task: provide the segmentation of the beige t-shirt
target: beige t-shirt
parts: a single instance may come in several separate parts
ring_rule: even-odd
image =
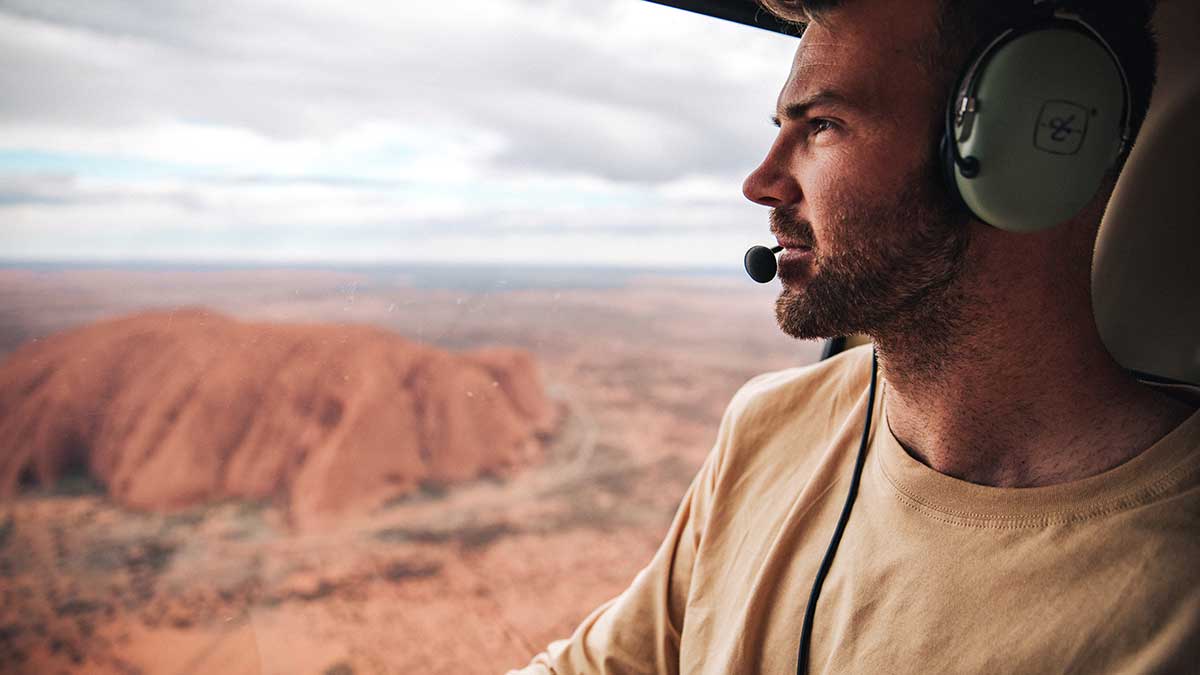
[[[868,455],[856,504],[820,597],[813,629],[810,673],[1133,673],[1200,672],[1200,412],[1127,463],[1091,478],[1048,487],[1015,489],[980,486],[942,475],[909,457],[887,428],[883,395],[877,397]],[[569,639],[554,642],[521,673],[795,673],[800,628],[811,585],[845,499],[863,424],[870,370],[870,348],[859,348],[817,365],[758,376],[742,388],[728,407],[714,448],[687,491],[660,549],[624,592],[587,616]],[[1196,404],[1195,389],[1179,394]]]

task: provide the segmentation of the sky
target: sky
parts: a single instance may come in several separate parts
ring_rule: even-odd
[[[597,264],[674,267],[739,267],[745,247],[768,240],[767,209],[745,201],[740,186],[775,138],[770,116],[795,48],[795,39],[636,0],[358,0],[238,0],[219,3],[172,0],[0,0],[0,191],[0,257],[7,260],[221,262]]]

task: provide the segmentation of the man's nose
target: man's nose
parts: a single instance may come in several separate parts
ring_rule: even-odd
[[[759,166],[747,176],[743,183],[743,193],[750,201],[773,208],[793,204],[799,201],[801,193],[799,186],[790,171],[789,154],[780,139],[777,140]]]

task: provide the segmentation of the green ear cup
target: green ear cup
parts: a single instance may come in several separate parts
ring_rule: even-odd
[[[967,178],[960,164],[952,167],[951,176],[963,201],[980,220],[1006,231],[1033,232],[1058,225],[1073,216],[1093,198],[1104,176],[1121,152],[1126,94],[1121,73],[1109,50],[1091,35],[1069,27],[1046,27],[1019,34],[986,54],[975,76],[974,110],[966,113],[963,125],[956,127],[958,153],[970,163],[978,162],[978,174]]]

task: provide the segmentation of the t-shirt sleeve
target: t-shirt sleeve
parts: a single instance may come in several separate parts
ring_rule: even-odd
[[[600,673],[618,675],[638,673],[678,673],[680,639],[696,553],[704,531],[725,447],[731,432],[736,403],[731,403],[721,424],[716,443],[685,493],[663,541],[648,565],[638,573],[628,588],[590,613],[567,639],[553,642],[526,667],[507,675],[570,675]]]

